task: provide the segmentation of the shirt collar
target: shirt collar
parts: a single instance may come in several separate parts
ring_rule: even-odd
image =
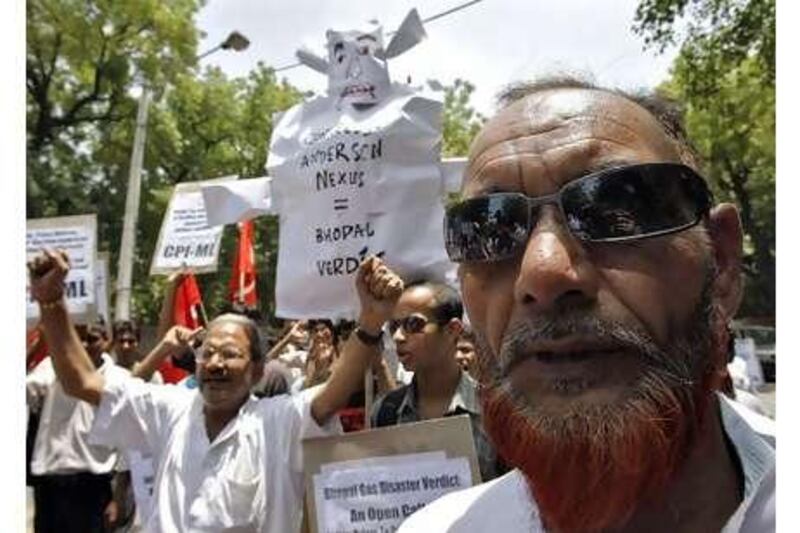
[[[737,452],[741,463],[745,481],[744,494],[745,501],[753,494],[769,471],[775,464],[775,449],[769,444],[774,444],[774,423],[766,418],[739,407],[739,405],[720,394],[720,409],[723,426]]]
[[[454,414],[459,414],[464,412],[475,415],[480,414],[480,409],[477,397],[477,387],[476,382],[466,373],[462,369],[459,381],[447,409],[444,414],[446,416]],[[418,412],[417,399],[417,380],[415,375],[407,388],[402,400],[397,409],[397,414],[401,415],[408,412],[416,414]]]
[[[222,430],[216,437],[213,442],[209,442],[209,447],[213,448],[236,436],[247,423],[255,409],[258,398],[251,394],[242,406],[237,414]],[[203,413],[203,399],[198,387],[196,394],[191,410],[191,415],[200,430],[208,442],[208,436],[205,425],[205,421]]]
[[[744,495],[742,501],[723,529],[723,533],[740,531],[751,504],[755,501],[760,492],[774,490],[775,453],[774,449],[775,439],[774,422],[753,412],[720,394],[720,410],[723,427],[738,455],[744,476]]]

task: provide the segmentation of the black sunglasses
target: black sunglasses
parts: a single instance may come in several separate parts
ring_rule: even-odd
[[[387,326],[391,335],[394,335],[401,326],[406,334],[414,334],[422,332],[427,324],[433,322],[422,315],[414,314],[401,318],[388,321]]]
[[[622,242],[664,235],[681,231],[696,225],[711,208],[712,196],[704,179],[688,166],[670,163],[654,163],[620,167],[593,173],[565,184],[556,194],[532,198],[520,193],[494,193],[461,201],[447,209],[444,226],[446,251],[453,262],[487,262],[508,259],[522,252],[537,221],[540,205],[557,204],[569,230],[579,240],[591,242]]]

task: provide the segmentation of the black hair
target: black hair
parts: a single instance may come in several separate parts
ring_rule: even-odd
[[[422,279],[413,281],[406,285],[405,291],[415,287],[424,287],[431,291],[433,298],[433,307],[432,314],[437,323],[441,324],[445,324],[454,318],[461,320],[463,319],[463,305],[459,293],[452,287],[446,284]]]
[[[313,335],[314,330],[316,326],[320,325],[324,326],[331,331],[332,338],[332,342],[334,346],[338,346],[339,336],[339,332],[337,327],[335,327],[332,321],[328,319],[309,319],[307,323],[307,330],[310,336],[309,341]]]
[[[683,163],[699,171],[700,155],[690,141],[684,125],[683,110],[679,102],[661,92],[646,90],[630,92],[615,88],[604,87],[596,84],[588,79],[568,74],[561,74],[543,77],[534,81],[517,82],[509,85],[498,94],[496,100],[500,110],[533,94],[558,89],[583,89],[600,91],[619,96],[628,100],[638,105],[647,111],[658,121],[667,137],[673,142]]]
[[[264,352],[261,343],[261,336],[256,322],[250,318],[244,315],[232,313],[226,313],[218,316],[209,323],[208,327],[209,331],[217,322],[229,322],[241,326],[245,331],[250,343],[250,357],[252,362],[261,362],[264,358]]]
[[[95,321],[87,324],[77,324],[85,329],[86,334],[91,333],[98,333],[102,336],[103,340],[107,341],[109,337],[105,322],[102,317],[98,317]]]
[[[129,319],[127,320],[118,320],[113,323],[112,330],[113,337],[116,338],[120,336],[124,333],[129,333],[133,334],[138,342],[141,341],[141,329],[139,323],[133,319]]]

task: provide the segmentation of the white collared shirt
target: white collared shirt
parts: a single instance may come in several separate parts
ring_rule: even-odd
[[[302,518],[303,476],[301,439],[341,432],[336,416],[323,428],[317,425],[310,413],[310,405],[319,388],[312,388],[294,397],[281,396],[259,400],[252,397],[242,406],[238,415],[210,443],[205,428],[202,397],[198,390],[175,386],[153,386],[134,379],[124,383],[106,384],[91,435],[93,440],[122,448],[131,448],[152,455],[156,470],[153,507],[146,524],[147,531],[253,531],[289,533],[299,530]]]
[[[88,435],[94,419],[94,409],[90,404],[67,395],[56,377],[51,358],[47,356],[26,376],[26,387],[28,406],[35,411],[41,409],[39,426],[36,436],[31,463],[31,471],[34,475],[67,474],[82,472],[90,472],[96,474],[103,474],[111,472],[117,463],[117,454],[110,448],[88,444]],[[98,370],[109,381],[129,378],[129,371],[115,364],[109,355],[104,353],[102,357],[102,363]]]
[[[406,520],[399,529],[400,533],[433,533],[440,532],[459,533],[493,531],[508,533],[545,532],[537,507],[531,496],[524,476],[517,468],[499,478],[465,490],[450,493],[429,504]],[[723,427],[734,446],[741,462],[745,483],[743,500],[723,529],[721,533],[760,533],[775,530],[775,429],[773,421],[750,411],[719,394]]]

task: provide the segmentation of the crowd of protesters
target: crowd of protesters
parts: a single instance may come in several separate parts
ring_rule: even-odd
[[[203,481],[186,479],[197,465],[181,464],[187,469],[170,480],[158,463],[164,460],[160,446],[144,445],[138,441],[151,439],[174,448],[177,438],[159,416],[179,420],[172,403],[190,410],[198,388],[207,412],[237,370],[238,354],[226,355],[223,335],[220,356],[209,360],[208,347],[220,327],[247,330],[251,375],[230,407],[242,411],[258,398],[292,397],[297,421],[286,412],[264,415],[271,434],[294,423],[294,437],[362,430],[368,425],[381,426],[465,413],[470,415],[484,481],[495,477],[502,468],[481,426],[475,381],[468,375],[472,359],[457,356],[459,343],[469,342],[463,323],[463,309],[456,290],[422,282],[403,291],[400,279],[376,259],[362,265],[361,296],[384,313],[376,318],[362,314],[360,321],[287,320],[279,330],[257,323],[246,310],[221,315],[206,326],[193,329],[171,323],[175,286],[181,282],[181,275],[172,277],[162,308],[158,343],[146,354],[141,345],[141,329],[135,320],[73,326],[66,313],[51,317],[57,308],[44,303],[42,320],[30,340],[27,385],[29,410],[29,482],[35,495],[35,531],[55,531],[222,530],[230,524],[247,526],[254,530],[289,531],[298,527],[302,499],[299,481],[280,471],[270,477],[284,480],[266,494],[282,493],[281,501],[262,501],[263,508],[285,508],[285,513],[270,512],[269,520],[253,506],[243,513],[236,502],[204,502],[219,513],[188,510],[176,495]],[[370,352],[365,364],[372,370],[375,403],[370,417],[365,400],[363,372],[344,369],[336,394],[323,420],[309,415],[309,404],[345,363],[349,343]],[[38,259],[37,268],[48,272],[42,279],[64,276],[69,268],[67,255],[49,251]],[[396,298],[433,287],[448,294],[444,302],[432,298],[406,313]],[[300,470],[299,441],[285,442],[287,456],[267,469],[285,469],[296,476]],[[44,331],[50,343],[47,356],[36,360],[30,353],[42,349]],[[215,439],[209,431],[204,449],[197,457],[200,461],[211,453]],[[394,290],[389,304],[375,305],[375,294]],[[53,294],[43,301],[59,303],[58,281],[51,281]],[[248,502],[263,491],[258,481],[245,498]],[[374,287],[364,287],[368,275],[385,281]],[[139,381],[146,386],[114,387],[126,381]],[[395,404],[400,392],[408,413]],[[85,367],[84,352],[91,360],[94,368]],[[193,449],[185,440],[177,440],[180,446]],[[152,436],[141,430],[153,425]],[[390,335],[380,334],[385,322]],[[153,406],[141,407],[146,398]],[[193,439],[191,432],[181,439]]]
[[[740,305],[742,233],[736,209],[729,204],[714,205],[677,120],[657,103],[569,79],[514,87],[473,143],[463,189],[467,199],[447,212],[445,238],[449,257],[460,264],[460,291],[428,280],[403,280],[376,257],[367,258],[354,278],[360,306],[356,322],[288,321],[269,343],[261,341],[265,328],[245,314],[225,313],[194,329],[171,323],[174,290],[167,291],[155,347],[143,354],[138,326],[132,321],[113,324],[110,337],[104,324],[74,325],[65,307],[63,281],[70,267],[67,254],[49,249],[29,263],[32,296],[39,304],[42,321],[30,339],[27,387],[31,427],[30,481],[36,497],[35,531],[85,532],[142,528],[149,531],[299,531],[303,516],[302,439],[461,414],[468,415],[484,484],[443,496],[409,517],[401,531],[774,531],[775,434],[771,422],[735,401],[737,393],[726,367],[731,347],[728,325]],[[514,224],[492,224],[501,210]],[[465,326],[465,307],[473,324]]]

